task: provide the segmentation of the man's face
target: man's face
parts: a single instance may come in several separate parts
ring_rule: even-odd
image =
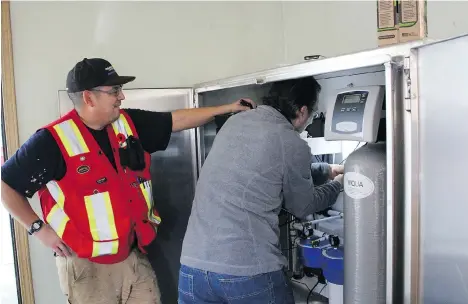
[[[120,111],[121,101],[125,99],[121,86],[103,86],[90,90],[94,93],[91,94],[92,104],[92,112],[95,119],[105,124],[111,123],[115,121],[119,118],[120,114],[119,109]]]

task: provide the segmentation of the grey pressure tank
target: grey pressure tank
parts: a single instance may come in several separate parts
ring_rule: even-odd
[[[349,155],[345,163],[344,188],[344,217],[345,221],[344,238],[345,243],[344,256],[344,303],[375,304],[385,303],[386,296],[385,292],[386,288],[386,144],[382,143],[369,143]]]

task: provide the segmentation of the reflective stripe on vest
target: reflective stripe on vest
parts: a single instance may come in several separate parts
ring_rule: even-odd
[[[114,240],[118,238],[112,206],[108,192],[102,192],[104,193],[99,193],[88,196],[85,196],[85,205],[87,210],[90,228],[90,231],[95,241],[101,241]]]
[[[78,128],[73,120],[70,119],[58,124],[53,127],[57,133],[69,156],[72,157],[81,154],[89,152],[88,147],[83,138]]]
[[[153,208],[152,189],[152,185],[151,181],[148,181],[144,183],[140,183],[140,188],[144,196],[148,209],[148,219],[153,222],[157,224],[161,224],[161,218],[153,213]]]
[[[64,204],[65,198],[63,193],[57,182],[51,181],[45,185],[48,188],[49,192],[56,203],[52,208],[48,214],[46,220],[50,225],[56,232],[59,237],[62,237],[67,223],[69,220],[69,218],[64,211]]]
[[[118,240],[112,240],[114,241],[102,242],[93,242],[93,248],[92,257],[96,257],[98,256],[112,254],[116,254],[118,250],[119,242]]]
[[[58,204],[55,204],[53,208],[50,211],[46,219],[49,224],[55,231],[60,238],[62,238],[67,222],[68,224],[69,218]]]
[[[121,114],[120,115],[119,119],[112,123],[112,125],[115,135],[121,134],[125,135],[126,138],[132,135],[133,135],[133,133],[129,124],[128,123],[126,118],[125,115]]]
[[[90,231],[95,242],[93,242],[93,251],[92,256],[94,257],[106,254],[115,254],[118,250],[118,238],[114,216],[109,194],[108,192],[103,192],[84,197],[90,227]],[[103,241],[110,241],[108,242],[101,242]]]
[[[64,209],[64,204],[65,198],[63,192],[59,186],[57,182],[53,181],[48,182],[46,185],[52,197],[55,201],[60,207],[62,209]]]

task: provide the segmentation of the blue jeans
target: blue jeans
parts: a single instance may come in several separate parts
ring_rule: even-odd
[[[281,304],[294,304],[294,300],[292,288],[283,270],[251,276],[236,276],[214,273],[192,268],[182,265],[179,273],[178,300],[178,304],[200,304],[204,303],[217,304]]]

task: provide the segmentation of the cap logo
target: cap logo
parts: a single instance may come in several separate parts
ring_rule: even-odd
[[[114,68],[111,66],[109,66],[105,68],[106,72],[107,70],[108,76],[114,74],[115,72]]]

